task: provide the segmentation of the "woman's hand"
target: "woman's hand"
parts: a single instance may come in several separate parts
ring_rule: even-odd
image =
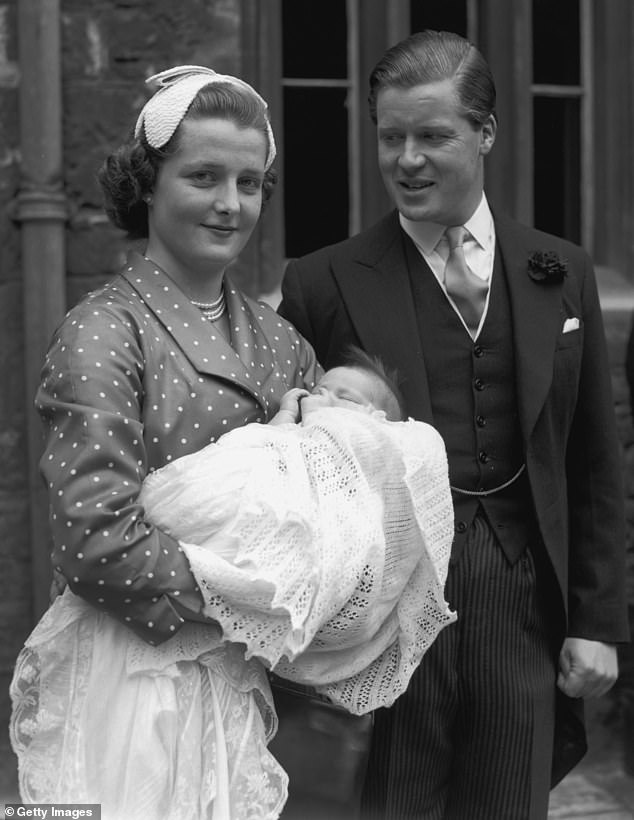
[[[308,390],[301,388],[293,388],[283,395],[280,405],[280,408],[277,414],[270,419],[269,424],[276,425],[287,423],[298,423],[301,418],[300,402],[302,398],[309,395]]]

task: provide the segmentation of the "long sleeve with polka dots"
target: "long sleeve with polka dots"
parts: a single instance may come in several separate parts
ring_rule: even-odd
[[[54,563],[74,592],[123,621],[148,642],[156,644],[170,637],[182,624],[184,611],[201,609],[202,600],[180,544],[148,522],[138,501],[140,486],[147,473],[180,456],[197,450],[231,429],[253,421],[265,422],[276,412],[282,393],[294,386],[311,387],[320,370],[311,347],[270,308],[247,299],[226,282],[228,307],[232,325],[231,346],[221,337],[164,273],[136,254],[124,274],[102,289],[86,297],[68,316],[56,334],[48,354],[36,403],[46,428],[46,446],[40,465],[49,490]]]

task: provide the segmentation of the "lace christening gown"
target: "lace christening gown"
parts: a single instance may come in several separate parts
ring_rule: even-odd
[[[443,595],[453,531],[453,516],[444,444],[433,428],[419,422],[387,422],[382,415],[330,408],[313,413],[303,425],[249,425],[227,434],[216,443],[161,468],[146,479],[140,497],[150,521],[180,540],[202,592],[211,625],[188,623],[160,647],[149,646],[107,614],[99,612],[67,590],[44,615],[20,654],[12,685],[11,740],[19,759],[21,795],[25,802],[102,803],[102,817],[112,820],[263,820],[279,816],[287,795],[287,777],[265,747],[277,725],[265,668],[289,679],[312,685],[336,703],[357,714],[391,704],[406,689],[409,678],[440,630],[455,619]]]

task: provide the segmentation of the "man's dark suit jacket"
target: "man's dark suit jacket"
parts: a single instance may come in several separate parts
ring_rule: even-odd
[[[629,640],[624,583],[624,520],[621,467],[603,325],[592,262],[586,253],[573,244],[494,214],[497,247],[506,272],[512,317],[518,403],[528,476],[539,528],[560,593],[553,612],[557,642],[567,635],[611,643]],[[282,288],[283,299],[279,309],[313,345],[324,368],[336,365],[347,345],[356,344],[398,370],[408,413],[418,420],[434,423],[417,320],[414,306],[398,214],[393,212],[363,233],[289,263]],[[585,747],[580,703],[561,697],[553,778],[557,782],[581,756]],[[539,252],[553,252],[568,265],[563,281],[537,281],[529,275],[529,257]],[[579,328],[564,332],[566,319],[578,320]]]

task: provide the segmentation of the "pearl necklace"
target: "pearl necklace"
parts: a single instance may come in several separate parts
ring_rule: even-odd
[[[223,316],[226,310],[226,304],[224,288],[221,288],[220,296],[215,301],[208,303],[201,302],[190,299],[191,304],[198,308],[206,320],[211,322],[215,322]],[[144,255],[143,259],[151,264],[156,265],[150,258]]]
[[[215,322],[223,316],[226,310],[226,303],[224,289],[223,289],[218,299],[212,302],[208,303],[199,302],[192,299],[190,300],[192,304],[200,310],[205,319],[211,322]]]

